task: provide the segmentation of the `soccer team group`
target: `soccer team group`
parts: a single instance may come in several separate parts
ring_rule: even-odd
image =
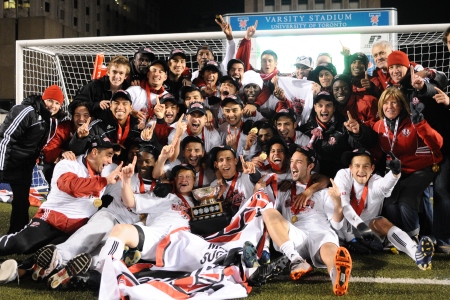
[[[9,233],[0,237],[0,256],[31,254],[23,262],[7,259],[0,265],[0,282],[11,282],[22,276],[30,276],[37,281],[45,279],[50,289],[88,288],[99,289],[102,297],[132,296],[140,282],[171,297],[216,291],[218,284],[236,284],[244,288],[244,296],[250,289],[281,273],[288,265],[291,280],[299,280],[315,268],[327,268],[335,295],[347,294],[352,264],[351,253],[367,254],[391,248],[406,253],[421,270],[431,269],[434,251],[450,253],[450,229],[446,223],[450,216],[450,102],[445,90],[448,83],[444,73],[410,61],[407,54],[393,49],[387,40],[374,43],[372,53],[376,66],[371,76],[367,74],[369,59],[364,53],[342,49],[345,71],[338,75],[329,53],[319,53],[314,64],[312,57],[300,56],[295,63],[296,71],[286,77],[277,70],[278,55],[268,49],[261,53],[261,71],[250,66],[251,39],[256,32],[257,23],[247,29],[245,37],[236,48],[230,25],[221,18],[216,21],[226,35],[226,53],[221,63],[215,61],[215,54],[209,45],[200,45],[197,51],[198,70],[193,72],[185,66],[188,56],[182,49],[173,49],[166,59],[158,59],[149,47],[139,48],[131,59],[118,55],[109,61],[107,74],[82,86],[69,104],[67,113],[63,110],[64,96],[57,84],[47,87],[42,95],[30,96],[11,109],[0,129],[0,180],[11,184],[13,196]],[[48,197],[30,221],[28,193],[36,160],[41,165],[50,187]],[[202,192],[210,192],[221,206],[205,206],[203,199],[193,197],[193,189],[215,187]],[[134,271],[123,271],[121,266],[133,267],[145,261],[151,273],[143,282]],[[221,275],[213,282],[191,274],[204,272]],[[443,33],[443,41],[450,48],[450,28]],[[172,277],[160,276],[161,271],[176,271]],[[433,183],[434,203],[430,201],[429,185]],[[111,278],[105,272],[117,271]]]

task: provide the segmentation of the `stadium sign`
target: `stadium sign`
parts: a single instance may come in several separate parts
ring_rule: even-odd
[[[306,11],[287,13],[271,13],[249,14],[230,14],[226,15],[230,24],[233,29],[238,29],[242,31],[253,25],[258,21],[257,30],[272,30],[295,29],[325,28],[346,27],[386,26],[397,24],[397,12],[395,8],[378,10],[346,10],[324,11]]]

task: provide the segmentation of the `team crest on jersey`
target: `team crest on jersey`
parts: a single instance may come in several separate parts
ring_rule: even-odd
[[[329,146],[330,145],[334,145],[336,142],[336,141],[335,137],[330,137],[328,141]]]
[[[232,204],[232,206],[237,207],[239,207],[244,199],[245,197],[244,193],[237,190],[234,190],[229,200]]]
[[[183,218],[186,219],[190,219],[190,217],[188,213],[189,209],[190,208],[186,207],[183,203],[180,203],[176,204],[172,204],[172,210],[174,211],[178,211]]]
[[[314,208],[315,202],[313,200],[310,199],[306,202],[306,206],[301,208],[299,212],[300,213],[305,213],[309,212]]]
[[[409,129],[406,128],[402,130],[402,134],[406,137],[410,135],[410,133],[411,133]]]

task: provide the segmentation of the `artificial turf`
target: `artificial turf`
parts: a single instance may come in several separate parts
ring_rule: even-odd
[[[408,256],[404,254],[395,255],[390,253],[379,253],[370,255],[352,255],[353,261],[353,268],[352,275],[356,278],[380,278],[411,279],[418,280],[425,279],[450,281],[450,255],[440,254],[435,254],[433,261],[433,270],[421,271]],[[273,279],[264,286],[254,288],[248,298],[257,300],[276,299],[286,300],[295,299],[336,299],[332,292],[332,287],[325,269],[316,269],[302,280],[295,282],[290,281],[287,273]],[[396,284],[367,282],[354,282],[350,281],[349,291],[345,299],[374,299],[378,300],[407,299],[448,299],[450,295],[450,285],[438,284],[438,285],[414,283]],[[48,291],[45,284],[33,282],[30,278],[22,278],[19,285],[15,282],[11,282],[0,287],[0,299],[25,299],[29,300],[38,299],[97,299],[97,294],[90,291]],[[5,234],[8,228],[11,205],[0,203],[0,235]],[[0,257],[0,262],[11,257],[21,261],[26,256],[14,256]],[[30,216],[34,215],[36,208],[30,208]]]

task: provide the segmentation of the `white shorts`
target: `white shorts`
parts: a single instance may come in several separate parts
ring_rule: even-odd
[[[319,251],[323,244],[328,243],[332,243],[339,247],[339,243],[337,235],[331,228],[327,230],[321,229],[309,230],[307,231],[296,227],[289,222],[289,239],[294,242],[295,248],[304,259],[310,259],[313,263],[315,267],[320,268],[325,268],[326,266],[321,259]],[[274,245],[276,250],[280,251],[279,247]]]
[[[141,258],[145,260],[156,261],[156,253],[158,245],[170,232],[170,226],[158,227],[160,226],[146,226],[140,222],[135,224],[135,226],[139,226],[143,230],[145,238],[142,249],[141,254]]]

